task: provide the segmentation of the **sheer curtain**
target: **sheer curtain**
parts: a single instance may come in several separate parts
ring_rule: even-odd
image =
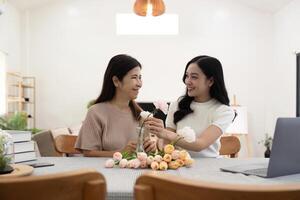
[[[5,53],[0,51],[0,115],[4,115],[2,114],[6,113],[6,75],[5,58],[6,57]]]

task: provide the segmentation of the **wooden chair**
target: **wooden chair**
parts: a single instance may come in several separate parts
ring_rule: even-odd
[[[70,154],[78,154],[82,153],[74,148],[74,147],[77,137],[76,135],[60,135],[55,138],[55,147],[58,152],[66,154],[67,157]]]
[[[231,158],[234,158],[238,156],[238,152],[240,151],[241,145],[238,137],[234,136],[224,136],[220,138],[221,146],[220,150],[219,151],[220,155],[227,155]]]
[[[228,184],[198,181],[185,179],[184,178],[172,175],[154,172],[143,174],[138,178],[135,184],[134,190],[135,200],[163,200],[167,199],[178,200],[200,200],[198,199],[220,200],[271,200],[300,199],[300,184],[288,185],[259,185],[261,186],[254,185]]]
[[[98,172],[92,169],[84,169],[70,172],[40,176],[33,176],[12,178],[8,178],[0,179],[0,200],[17,200],[21,199],[40,200],[104,200],[106,195],[106,182],[104,176]]]
[[[45,130],[35,134],[32,136],[32,140],[33,140],[37,143],[41,156],[51,157],[55,156],[57,157],[61,157],[62,155],[62,153],[58,152],[55,147],[55,144],[53,136],[50,130]]]

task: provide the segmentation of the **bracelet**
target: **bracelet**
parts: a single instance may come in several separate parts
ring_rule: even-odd
[[[182,139],[183,139],[183,137],[178,135],[177,134],[177,138],[171,142],[174,146]]]

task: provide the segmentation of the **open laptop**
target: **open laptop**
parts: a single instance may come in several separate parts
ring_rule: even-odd
[[[224,167],[220,170],[227,172],[242,173],[248,175],[256,175],[262,177],[269,178],[300,173],[300,118],[278,118],[275,129],[270,159],[269,158],[269,162],[262,163],[241,165],[229,167]]]

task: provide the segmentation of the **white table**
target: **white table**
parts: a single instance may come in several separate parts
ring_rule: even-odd
[[[112,169],[103,167],[107,158],[70,157],[40,157],[36,162],[47,162],[54,163],[55,166],[39,168],[34,169],[33,175],[42,175],[69,171],[84,168],[94,168],[105,176],[107,185],[107,199],[113,199],[117,200],[122,199],[133,199],[133,188],[136,180],[141,174],[151,170],[152,169],[126,169],[114,168]],[[262,162],[266,162],[269,160],[262,158],[240,159],[236,158],[232,159],[224,158],[217,159],[207,158],[197,158],[193,166],[189,168],[182,167],[177,170],[169,170],[162,172],[180,176],[191,179],[226,183],[251,184],[275,184],[296,183],[300,183],[300,174],[293,175],[267,179],[254,176],[248,176],[241,174],[234,174],[220,171],[220,167],[231,166],[241,164]]]

